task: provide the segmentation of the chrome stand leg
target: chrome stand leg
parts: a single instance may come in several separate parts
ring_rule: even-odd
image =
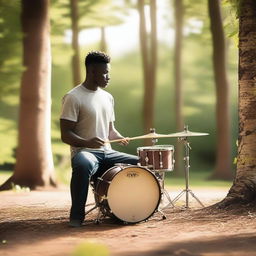
[[[159,206],[158,209],[158,211],[163,210],[171,206],[172,207],[174,207],[174,205],[167,190],[164,187],[165,171],[161,171],[157,170],[159,171],[154,170],[155,172],[156,177],[158,178],[161,190],[161,195],[162,193],[161,198],[162,196],[161,201],[163,201],[164,197],[168,200],[168,201],[167,205],[166,205],[162,207]]]
[[[86,205],[86,207],[90,205],[96,205],[89,210],[85,212],[85,216],[91,212],[95,209],[98,208],[98,205],[94,204],[90,204]]]
[[[196,200],[203,208],[204,206],[202,203],[189,188],[189,170],[190,166],[189,159],[189,152],[191,148],[187,139],[187,137],[184,137],[179,139],[183,141],[185,148],[185,155],[184,159],[185,163],[185,175],[186,189],[185,189],[182,191],[180,193],[175,199],[174,197],[173,203],[175,203],[185,192],[186,196],[186,201],[185,208],[189,208],[189,194],[196,199]],[[188,130],[188,128],[186,125],[185,130]]]
[[[163,210],[170,207],[170,206],[174,207],[173,201],[171,199],[169,195],[168,191],[167,191],[164,189],[162,189],[162,193],[164,193],[162,195],[166,197],[169,202],[166,206],[165,206],[160,209]]]
[[[161,210],[159,209],[156,211],[159,212],[162,216],[162,220],[167,219],[167,218],[163,211],[162,212],[162,208]]]

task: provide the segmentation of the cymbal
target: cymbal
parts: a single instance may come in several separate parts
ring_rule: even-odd
[[[177,138],[186,137],[201,136],[205,136],[210,134],[208,133],[193,132],[186,130],[184,130],[184,131],[176,133],[170,134],[168,134],[168,137],[179,137]]]
[[[153,132],[143,135],[139,136],[131,137],[124,138],[130,141],[133,140],[146,139],[150,139],[167,138],[175,137],[178,138],[185,137],[200,136],[204,136],[209,135],[208,133],[204,133],[194,132],[188,131],[187,129],[181,132],[168,134],[160,134]],[[114,139],[116,140],[111,140],[104,142],[107,143],[120,142],[124,139]]]
[[[165,138],[170,136],[166,134],[160,134],[153,132],[149,133],[144,135],[133,137],[133,139],[150,139],[161,138]]]

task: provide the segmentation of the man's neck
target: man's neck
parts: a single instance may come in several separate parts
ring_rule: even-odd
[[[89,80],[85,80],[82,84],[85,88],[89,90],[96,91],[98,88],[99,87],[92,82],[87,81]]]

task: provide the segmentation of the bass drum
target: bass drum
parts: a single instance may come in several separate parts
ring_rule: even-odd
[[[97,179],[95,190],[95,199],[100,208],[102,213],[109,216],[113,216],[122,221],[128,223],[136,223],[147,219],[155,213],[159,205],[161,197],[161,189],[158,180],[152,172],[145,168],[137,166],[115,166],[106,171],[102,176]]]

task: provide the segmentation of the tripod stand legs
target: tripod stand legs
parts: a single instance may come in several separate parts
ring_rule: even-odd
[[[163,210],[169,207],[169,206],[174,207],[173,201],[171,199],[167,190],[163,189],[162,190],[162,196],[165,196],[167,199],[169,203],[160,209]]]
[[[198,199],[192,191],[193,190],[187,189],[185,189],[179,193],[173,200],[172,202],[173,204],[180,199],[183,194],[186,193],[186,201],[185,208],[189,208],[189,199],[188,201],[189,194],[194,198],[195,198],[198,203],[203,207],[204,207],[203,203]]]
[[[186,202],[185,207],[188,208],[189,206],[189,194],[194,198],[195,198],[198,203],[203,207],[205,206],[202,203],[189,188],[189,167],[190,169],[189,156],[190,150],[191,148],[187,139],[187,137],[182,137],[184,138],[180,138],[180,141],[183,141],[185,148],[185,155],[184,159],[185,163],[185,175],[186,189],[185,189],[178,194],[178,196],[176,196],[172,202],[174,204],[185,192],[186,196]]]

